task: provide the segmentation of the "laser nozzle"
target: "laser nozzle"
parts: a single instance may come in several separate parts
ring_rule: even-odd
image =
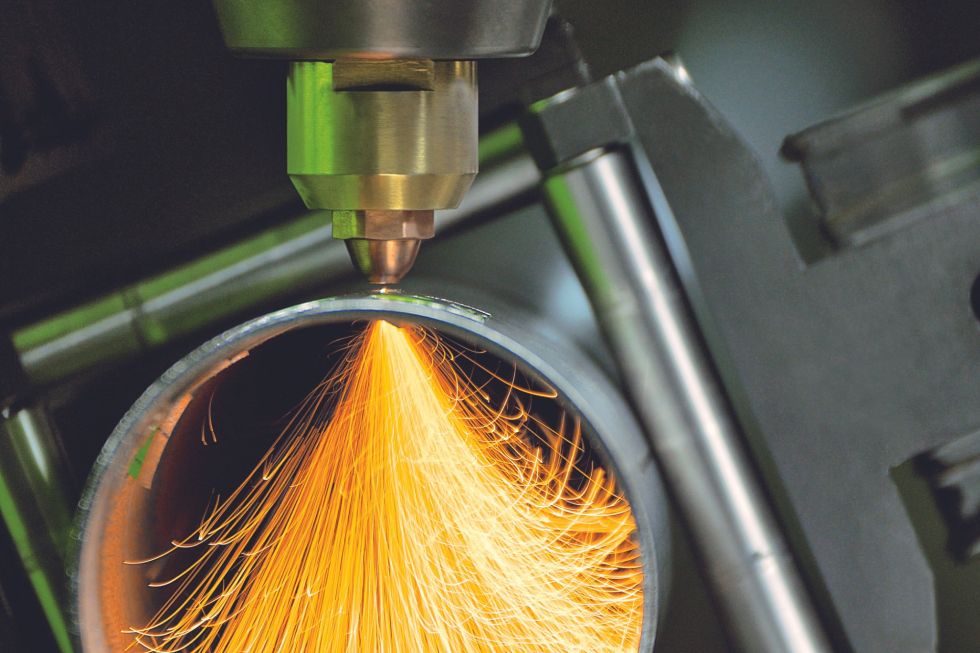
[[[413,266],[420,247],[420,239],[376,240],[357,238],[347,240],[346,245],[354,266],[373,284],[393,284],[399,282]]]

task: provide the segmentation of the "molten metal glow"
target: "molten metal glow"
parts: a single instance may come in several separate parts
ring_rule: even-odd
[[[234,653],[425,651],[597,652],[638,650],[642,614],[642,574],[631,509],[608,474],[585,457],[579,426],[562,421],[551,428],[529,414],[531,397],[552,397],[480,368],[507,391],[495,397],[462,373],[461,362],[479,366],[476,355],[447,346],[430,332],[377,321],[352,343],[340,370],[308,397],[269,452],[240,487],[208,510],[197,531],[155,560],[181,549],[196,549],[194,561],[174,576],[153,584],[170,594],[150,624],[133,629],[134,643],[149,651],[227,652]]]

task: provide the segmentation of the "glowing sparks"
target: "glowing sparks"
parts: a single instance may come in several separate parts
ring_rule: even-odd
[[[562,420],[551,428],[531,415],[526,404],[535,391],[510,381],[496,397],[462,373],[454,351],[427,332],[374,321],[351,347],[339,371],[307,398],[281,436],[241,486],[210,508],[196,531],[163,556],[188,548],[196,557],[176,575],[152,583],[169,597],[148,626],[133,628],[134,643],[149,651],[224,652],[446,651],[589,652],[637,650],[642,616],[642,573],[630,507],[608,475],[585,456],[579,426]]]

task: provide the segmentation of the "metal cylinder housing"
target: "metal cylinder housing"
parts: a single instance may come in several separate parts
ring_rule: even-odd
[[[287,171],[308,208],[338,210],[423,210],[456,208],[470,186],[478,168],[477,86],[474,61],[344,61],[332,62],[293,62],[287,84]]]
[[[219,335],[178,362],[144,393],[120,423],[105,446],[85,489],[78,525],[79,541],[73,576],[73,606],[83,652],[89,653],[125,650],[130,641],[124,630],[151,617],[153,608],[144,567],[122,564],[127,560],[146,558],[166,546],[174,531],[199,519],[215,479],[255,460],[268,441],[250,442],[247,436],[237,435],[231,450],[239,453],[214,460],[199,452],[201,419],[217,387],[227,388],[236,408],[224,415],[239,435],[263,417],[257,411],[275,395],[287,407],[290,384],[310,389],[323,369],[308,378],[311,362],[333,342],[350,335],[355,323],[373,319],[424,326],[459,342],[481,350],[557,392],[556,406],[580,419],[590,453],[614,475],[632,507],[644,569],[644,610],[641,651],[652,650],[669,577],[668,511],[650,447],[618,391],[589,357],[529,316],[506,306],[489,313],[443,300],[413,295],[377,293],[313,301],[269,314]],[[263,401],[255,401],[253,385],[263,384]]]
[[[538,47],[552,0],[363,0],[213,0],[227,46],[234,52],[254,56],[325,60],[341,57],[466,59],[528,55]]]

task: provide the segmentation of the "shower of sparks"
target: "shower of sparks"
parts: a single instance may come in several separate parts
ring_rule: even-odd
[[[148,624],[132,628],[135,646],[147,651],[255,653],[375,651],[518,652],[570,652],[637,651],[639,644],[643,604],[641,563],[630,507],[610,476],[585,455],[579,424],[565,418],[551,428],[530,414],[531,397],[555,397],[481,368],[507,390],[495,397],[462,372],[461,360],[479,366],[476,356],[443,343],[430,331],[375,321],[352,343],[338,371],[306,398],[272,448],[237,489],[211,506],[196,531],[153,560],[191,548],[191,563],[152,585],[169,597]]]

